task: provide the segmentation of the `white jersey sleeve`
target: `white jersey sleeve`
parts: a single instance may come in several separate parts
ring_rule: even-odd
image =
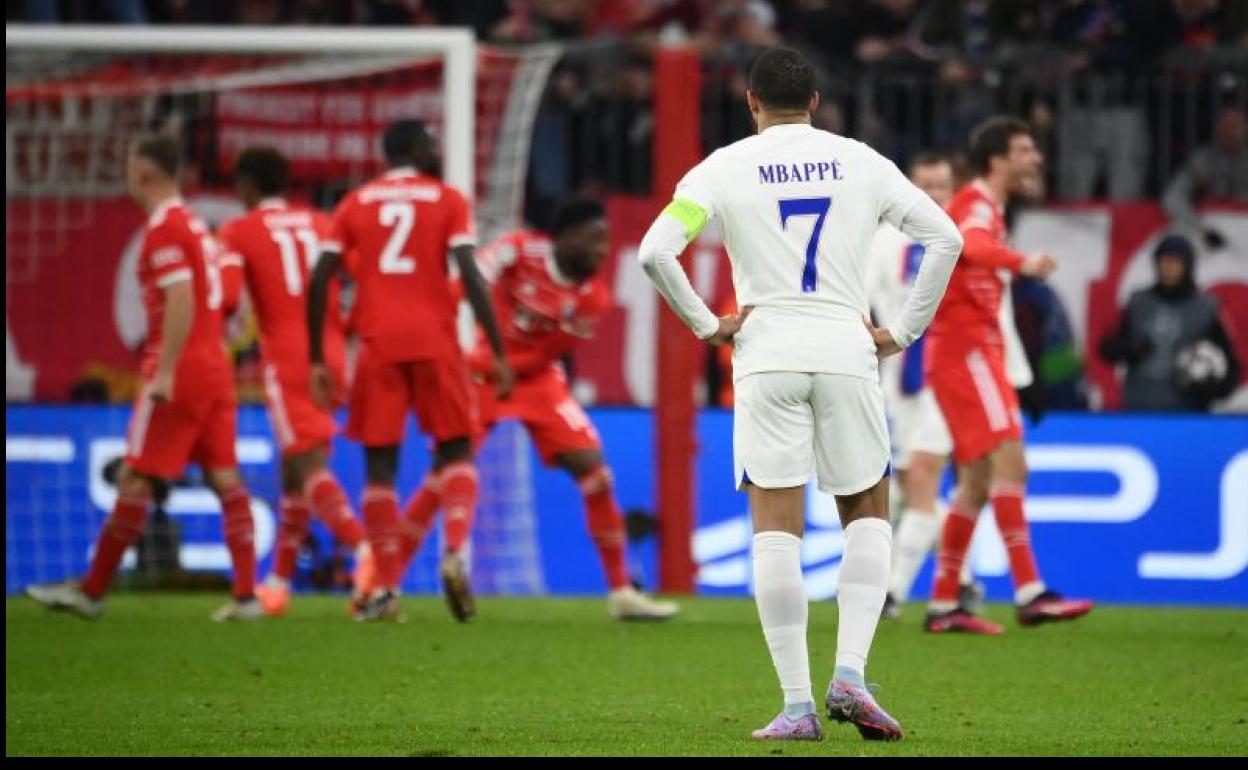
[[[907,347],[926,330],[942,298],[963,245],[961,236],[951,219],[933,200],[920,190],[891,162],[882,159],[881,218],[889,222],[924,247],[924,256],[913,287],[899,316],[890,322],[889,332],[900,346]]]
[[[713,334],[719,322],[694,292],[675,257],[710,218],[716,219],[731,263],[737,305],[754,309],[734,339],[734,379],[769,371],[823,372],[876,379],[878,367],[875,346],[862,320],[870,311],[865,281],[870,243],[883,218],[929,250],[915,289],[889,330],[898,342],[907,346],[922,332],[934,313],[962,244],[956,229],[940,209],[906,179],[895,166],[865,144],[802,124],[773,125],[763,132],[716,151],[681,180],[674,199],[645,237],[639,256],[646,271],[675,312],[702,338]]]
[[[1011,288],[1012,275],[1007,271],[999,271],[1004,283],[1002,298],[999,311],[999,323],[1004,341],[1005,357],[1007,379],[1014,388],[1024,388],[1030,386],[1035,379],[1016,325]]]
[[[713,155],[686,174],[677,187],[673,201],[652,224],[639,246],[638,257],[644,270],[673,311],[701,339],[707,339],[719,329],[719,320],[694,289],[679,261],[679,255],[713,215],[715,210],[714,186],[708,178]]]

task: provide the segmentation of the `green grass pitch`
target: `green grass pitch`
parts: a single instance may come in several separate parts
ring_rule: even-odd
[[[1007,607],[993,606],[988,615],[1010,626],[1002,638],[927,636],[917,628],[921,607],[909,606],[904,619],[880,627],[867,679],[881,683],[880,702],[904,723],[907,739],[897,744],[866,744],[850,726],[830,724],[820,744],[762,744],[749,741],[749,731],[766,723],[779,708],[779,692],[751,601],[689,599],[679,620],[663,625],[621,625],[608,621],[602,600],[482,600],[477,621],[456,626],[435,596],[405,598],[406,624],[360,625],[346,619],[341,598],[298,597],[284,620],[220,626],[206,618],[222,597],[132,594],[113,597],[104,619],[96,624],[47,613],[25,599],[6,600],[6,754],[170,754],[174,755],[315,754],[436,756],[493,754],[884,755],[1015,754],[1248,754],[1248,611],[1102,608],[1078,623],[1025,630],[1013,623]],[[835,603],[812,604],[811,650],[817,699],[830,676],[835,639]]]

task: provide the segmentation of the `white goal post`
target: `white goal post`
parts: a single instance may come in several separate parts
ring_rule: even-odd
[[[549,74],[563,51],[557,44],[504,49],[478,44],[471,30],[452,28],[370,29],[359,28],[6,25],[6,390],[9,401],[65,402],[80,383],[107,388],[107,401],[125,404],[133,391],[134,347],[147,334],[134,269],[135,236],[142,221],[126,197],[123,157],[135,132],[175,130],[188,151],[188,202],[214,227],[240,210],[226,188],[234,155],[247,145],[270,144],[287,155],[300,192],[322,206],[380,171],[379,134],[393,120],[406,117],[425,119],[442,141],[442,178],[471,197],[483,240],[519,225],[532,126]],[[11,486],[6,513],[6,591],[79,573],[115,490],[100,483],[94,468],[76,461],[42,469],[19,488]],[[478,457],[483,484],[474,541],[474,579],[482,593],[541,593],[544,589],[526,437],[517,425],[497,430]],[[125,433],[125,410],[105,410],[91,427],[80,425],[72,410],[50,410],[46,434],[72,443],[75,459]],[[185,523],[183,543],[210,544],[215,536],[186,493],[173,496],[168,513]],[[436,591],[437,555],[426,548],[408,577],[407,590]],[[275,476],[258,459],[243,467],[259,496],[276,499]],[[93,302],[72,302],[73,289],[91,284]],[[282,112],[302,100],[315,106],[300,116]],[[240,396],[255,391],[240,368]],[[250,436],[261,442],[253,419]]]
[[[170,53],[311,53],[391,55],[409,58],[434,55],[444,60],[445,126],[443,140],[445,159],[445,178],[449,184],[469,193],[474,190],[475,179],[473,157],[476,82],[476,41],[471,29],[441,28],[403,30],[335,29],[271,26],[236,28],[200,27],[150,27],[71,25],[6,25],[6,49],[26,49],[34,51],[79,51]]]

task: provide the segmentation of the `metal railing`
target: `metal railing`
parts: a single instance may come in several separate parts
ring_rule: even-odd
[[[935,63],[883,66],[836,72],[829,66],[818,67],[822,105],[815,117],[818,126],[864,140],[903,166],[915,153],[925,150],[958,151],[978,121],[1001,112],[1028,119],[1046,156],[1050,199],[1155,199],[1192,150],[1212,140],[1217,112],[1226,105],[1248,112],[1248,52],[1239,48],[1200,53],[1177,52],[1148,70],[1069,72],[1064,54],[1042,50],[1000,65],[960,71],[955,78]],[[565,192],[650,194],[650,154],[654,135],[649,62],[643,54],[623,43],[571,50],[556,70],[538,118],[544,168],[531,170],[529,215],[540,222],[540,209]],[[749,58],[742,52],[734,57],[706,58],[701,95],[704,151],[708,152],[751,134],[753,127],[742,97]]]

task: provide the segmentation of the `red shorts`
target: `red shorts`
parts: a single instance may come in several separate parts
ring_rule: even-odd
[[[175,397],[170,401],[156,405],[150,398],[146,384],[139,390],[127,435],[127,449],[125,461],[130,467],[147,476],[169,480],[180,478],[188,463],[193,461],[206,469],[236,468],[235,444],[236,438],[236,405],[232,388],[221,388],[209,393],[179,393],[175,384]]]
[[[546,466],[553,465],[559,455],[572,451],[601,448],[601,440],[588,416],[580,405],[571,395],[565,379],[560,371],[554,368],[538,376],[517,381],[511,397],[504,401],[497,401],[493,384],[478,384],[477,393],[481,406],[482,420],[487,430],[495,424],[504,420],[518,420],[524,425]]]
[[[348,436],[368,447],[394,446],[402,442],[407,412],[414,412],[422,432],[436,442],[477,435],[479,428],[478,412],[470,391],[471,386],[465,361],[459,353],[432,360],[390,362],[377,362],[364,345],[357,361],[349,398],[349,416],[346,432]]]
[[[305,382],[298,384],[283,381],[273,366],[264,366],[264,383],[268,413],[273,431],[283,455],[297,455],[328,444],[337,432],[337,426],[331,415],[318,407],[312,398],[309,384]]]
[[[951,434],[955,461],[960,464],[970,463],[988,454],[1003,442],[1023,438],[1017,396],[1006,375],[1003,350],[999,347],[986,345],[946,344],[930,344],[925,352],[928,357],[927,380],[938,402]]]

